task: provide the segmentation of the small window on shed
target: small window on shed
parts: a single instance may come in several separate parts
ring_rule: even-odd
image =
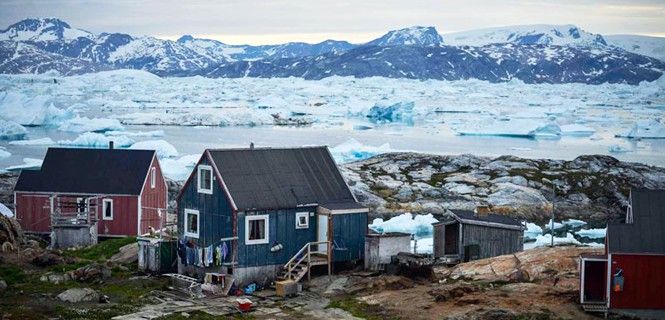
[[[103,220],[113,220],[113,200],[111,199],[103,199],[103,206],[102,210],[103,214]]]
[[[205,165],[198,165],[198,192],[201,193],[212,194],[212,167]]]
[[[246,216],[245,221],[245,244],[265,244],[269,243],[268,235],[269,225],[269,215],[256,215],[254,216]]]
[[[305,229],[309,227],[309,212],[297,212],[296,215],[296,229]]]
[[[195,238],[199,238],[199,228],[200,224],[199,215],[199,211],[195,210],[185,209],[185,236]]]
[[[151,169],[150,176],[150,185],[152,189],[154,189],[156,185],[156,167],[152,167]]]
[[[83,198],[77,198],[76,200],[76,204],[77,210],[75,210],[79,213],[82,213],[87,211],[87,199]]]

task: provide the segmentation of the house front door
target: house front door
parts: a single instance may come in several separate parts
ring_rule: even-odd
[[[325,215],[317,215],[317,225],[318,229],[317,234],[317,241],[329,241],[328,234],[328,224],[329,216]],[[322,244],[318,246],[318,251],[322,252],[327,253],[328,246],[324,244]]]

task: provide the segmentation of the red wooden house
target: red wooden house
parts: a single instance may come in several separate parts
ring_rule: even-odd
[[[629,205],[624,223],[609,223],[607,229],[605,255],[582,256],[580,263],[580,299],[586,310],[638,315],[646,311],[647,317],[665,317],[665,247],[665,190],[631,190]]]
[[[98,236],[134,236],[148,233],[151,228],[160,229],[164,226],[168,197],[167,186],[154,150],[129,150],[111,149],[49,148],[47,152],[40,170],[25,170],[21,172],[14,190],[16,216],[24,231],[34,233],[49,233],[51,229],[51,217],[54,212],[66,211],[92,214],[98,226]]]

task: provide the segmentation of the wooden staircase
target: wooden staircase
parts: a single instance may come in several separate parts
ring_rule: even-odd
[[[331,264],[329,252],[333,248],[330,248],[330,242],[326,241],[319,241],[317,242],[310,242],[304,245],[282,268],[282,272],[278,278],[281,280],[285,280],[289,279],[298,282],[306,275],[308,276],[308,281],[311,277],[310,272],[313,266],[322,265],[327,265],[329,275],[331,270],[330,268]],[[321,246],[327,249],[325,251],[321,250]]]

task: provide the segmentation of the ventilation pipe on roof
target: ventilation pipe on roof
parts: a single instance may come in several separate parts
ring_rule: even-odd
[[[112,150],[114,149],[114,141],[110,140],[112,141],[109,141],[109,149]]]

